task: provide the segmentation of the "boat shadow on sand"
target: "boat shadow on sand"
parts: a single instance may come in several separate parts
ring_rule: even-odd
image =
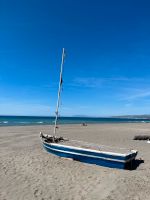
[[[127,170],[136,170],[139,166],[140,164],[144,163],[144,160],[142,159],[135,159],[137,160],[133,160],[132,163],[128,164],[126,167]]]

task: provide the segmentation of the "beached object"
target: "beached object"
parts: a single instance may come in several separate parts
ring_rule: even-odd
[[[124,169],[132,167],[132,162],[135,158],[137,154],[137,151],[135,150],[128,151],[124,149],[117,149],[110,150],[111,148],[112,147],[100,146],[88,143],[81,141],[79,141],[64,139],[61,137],[52,136],[48,135],[48,136],[41,133],[40,135],[41,137],[44,149],[48,152],[56,155],[61,157],[70,158],[79,161],[91,164],[94,164],[107,167]]]
[[[58,96],[56,108],[56,114],[54,130],[54,135],[46,135],[42,133],[40,133],[41,140],[44,148],[47,152],[54,154],[61,157],[70,158],[74,160],[77,160],[86,163],[94,164],[107,167],[124,169],[129,168],[132,166],[132,162],[134,161],[136,156],[138,152],[135,150],[128,150],[116,148],[113,148],[113,150],[109,147],[92,144],[81,141],[72,140],[63,138],[64,137],[57,137],[56,134],[57,123],[58,115],[58,111],[60,103],[60,97],[62,86],[62,76],[65,53],[64,49],[63,48],[61,67],[60,74],[59,88],[58,91]]]
[[[150,135],[137,135],[139,136],[135,136],[134,139],[135,140],[150,140]]]
[[[82,126],[87,126],[87,124],[86,123],[82,123]]]

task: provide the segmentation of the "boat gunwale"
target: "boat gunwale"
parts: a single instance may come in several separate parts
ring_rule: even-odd
[[[58,152],[62,152],[63,153],[76,155],[88,157],[92,158],[105,160],[110,161],[116,162],[125,163],[125,164],[131,161],[136,157],[134,156],[132,157],[127,160],[122,160],[116,159],[108,158],[97,156],[86,154],[79,153],[75,152],[62,150],[58,149],[54,149],[51,147],[47,146],[44,144],[43,143],[44,148],[47,148],[54,151]]]
[[[71,148],[78,150],[83,150],[87,152],[90,152],[88,151],[95,153],[101,153],[114,156],[120,156],[124,157],[134,154],[138,153],[137,152],[136,150],[132,150],[132,151],[126,154],[127,153],[118,153],[106,151],[101,151],[100,149],[100,151],[92,149],[90,149],[79,147],[67,145],[65,145],[57,143],[49,143],[45,141],[42,139],[42,142],[48,144],[48,145],[57,146]]]

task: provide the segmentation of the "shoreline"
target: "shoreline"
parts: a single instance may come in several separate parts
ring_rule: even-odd
[[[150,122],[146,122],[142,121],[140,122],[98,122],[100,123],[92,122],[93,123],[89,122],[84,122],[88,125],[99,125],[104,124],[102,125],[106,124],[105,125],[109,124],[107,125],[112,124],[150,124]],[[54,126],[54,124],[46,124],[42,123],[28,124],[21,124],[23,125],[19,124],[15,125],[16,124],[12,125],[14,124],[7,125],[9,124],[6,125],[4,122],[5,125],[0,124],[0,127],[18,127],[16,126],[20,127],[25,126],[25,127],[30,126]],[[84,123],[82,122],[78,123],[59,123],[58,126],[69,125],[67,126],[71,125],[69,126],[77,125],[81,125]]]

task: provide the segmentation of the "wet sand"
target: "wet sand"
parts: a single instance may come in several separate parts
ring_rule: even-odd
[[[47,200],[51,199],[56,200],[60,199],[63,200],[92,200],[149,200],[150,198],[150,144],[148,144],[144,141],[134,141],[133,138],[136,135],[142,135],[150,134],[150,124],[143,123],[137,124],[109,124],[89,125],[85,127],[78,125],[63,125],[58,128],[58,133],[65,137],[89,142],[98,144],[107,145],[113,147],[135,149],[139,151],[137,158],[139,162],[136,169],[131,171],[127,170],[112,169],[69,160],[49,154],[43,150],[40,141],[39,134],[40,130],[44,133],[52,133],[54,127],[50,126],[26,126],[4,127],[0,127],[0,199],[4,200],[30,200],[34,199],[43,200]]]

